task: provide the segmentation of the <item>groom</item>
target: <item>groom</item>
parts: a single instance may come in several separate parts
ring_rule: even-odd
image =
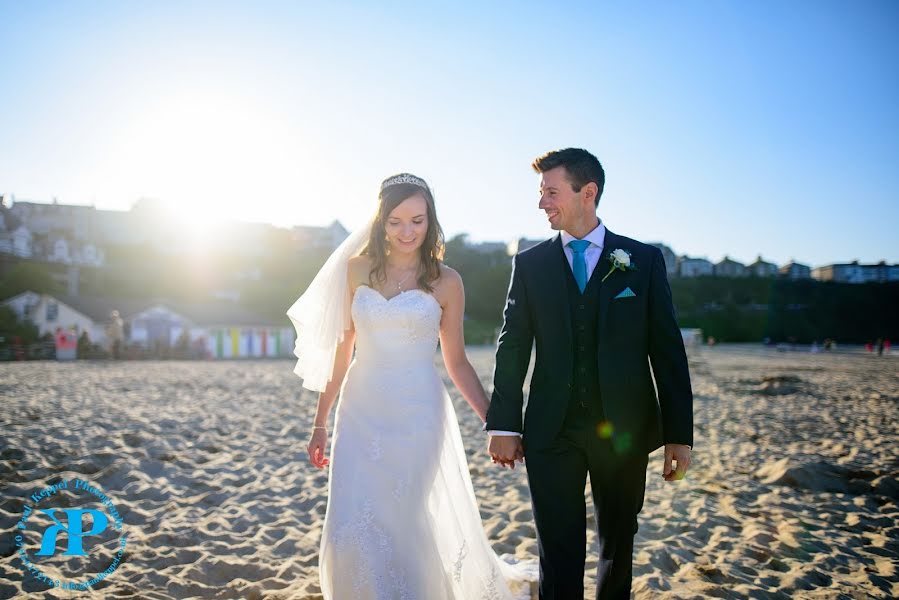
[[[585,482],[589,472],[600,550],[597,574],[597,599],[630,597],[633,540],[643,502],[648,453],[665,444],[663,476],[667,482],[681,479],[689,466],[692,442],[692,393],[685,350],[676,320],[662,254],[657,248],[611,232],[595,215],[606,177],[598,159],[585,150],[572,148],[546,153],[531,166],[541,175],[539,205],[558,235],[516,255],[497,349],[493,392],[485,426],[490,432],[489,451],[494,461],[509,466],[525,458],[539,545],[541,600],[582,600],[586,538]],[[523,385],[535,341],[537,354],[523,423]]]

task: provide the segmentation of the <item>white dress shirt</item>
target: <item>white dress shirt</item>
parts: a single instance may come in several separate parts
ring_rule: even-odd
[[[600,221],[598,225],[585,236],[581,239],[592,242],[584,251],[584,255],[587,268],[587,280],[589,280],[599,261],[604,246],[605,230],[604,224]],[[566,231],[561,231],[561,241],[565,255],[569,264],[573,271],[573,249],[567,245],[570,241],[578,239]]]
[[[584,251],[584,255],[587,268],[587,280],[589,280],[599,261],[604,246],[605,230],[604,224],[600,220],[598,225],[585,236],[582,239],[592,242]],[[567,245],[570,241],[578,239],[573,236],[564,229],[561,233],[561,241],[564,252],[569,264],[569,267],[573,269],[573,250]],[[520,435],[519,433],[499,430],[491,430],[487,432],[491,435],[505,436]]]

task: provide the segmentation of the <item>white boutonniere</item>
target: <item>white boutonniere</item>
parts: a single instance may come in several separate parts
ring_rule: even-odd
[[[637,267],[631,261],[631,253],[622,249],[616,249],[608,255],[608,259],[611,263],[611,267],[607,274],[603,277],[602,282],[603,282],[616,270],[626,271],[629,270],[637,270]]]

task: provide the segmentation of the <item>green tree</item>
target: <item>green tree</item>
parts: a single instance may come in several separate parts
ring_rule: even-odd
[[[8,298],[27,291],[50,294],[65,294],[65,286],[55,280],[51,271],[46,265],[28,261],[22,261],[12,266],[0,280],[0,298]]]
[[[15,337],[19,337],[22,343],[26,345],[37,341],[39,337],[37,327],[32,323],[26,321],[20,320],[15,312],[8,306],[0,305],[0,337],[4,346],[10,344]]]

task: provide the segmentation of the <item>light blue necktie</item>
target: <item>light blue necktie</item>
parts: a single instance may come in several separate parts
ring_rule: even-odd
[[[575,279],[582,294],[587,284],[587,267],[585,259],[585,251],[591,242],[588,240],[573,240],[568,242],[568,246],[572,249],[573,253],[572,270]]]

